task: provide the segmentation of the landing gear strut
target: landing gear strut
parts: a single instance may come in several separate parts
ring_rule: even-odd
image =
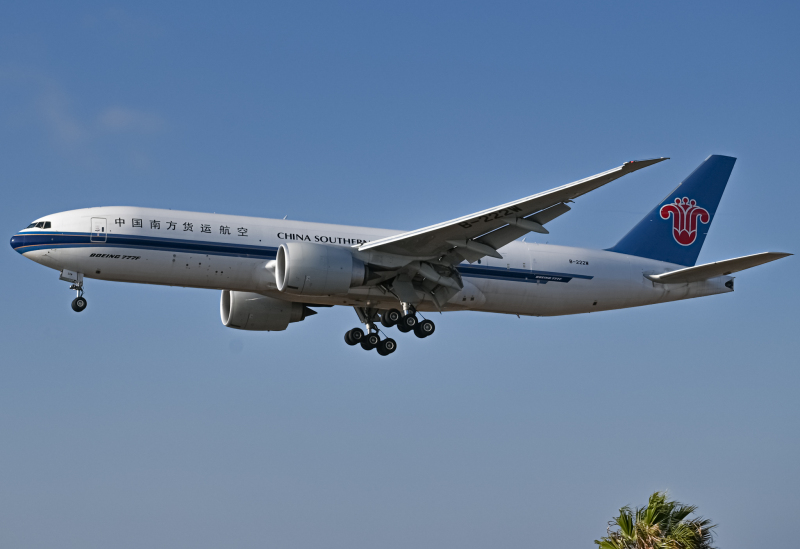
[[[418,338],[425,338],[432,334],[435,330],[435,325],[431,320],[425,319],[419,321],[416,315],[416,309],[410,303],[402,303],[404,313],[397,323],[397,327],[401,332],[405,333],[413,331]]]

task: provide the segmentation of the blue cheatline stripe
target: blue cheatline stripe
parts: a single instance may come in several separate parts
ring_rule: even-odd
[[[532,271],[521,269],[512,269],[499,267],[466,265],[459,265],[458,269],[462,276],[469,277],[536,283],[543,284],[549,282],[559,282],[566,283],[575,278],[580,279],[591,280],[594,276],[541,271]]]
[[[92,235],[87,233],[39,233],[33,234],[28,233],[12,236],[11,246],[20,253],[43,249],[75,247],[105,247],[128,248],[165,251],[252,258],[275,259],[278,248],[263,246],[238,244],[215,243],[202,241],[128,235],[118,235],[108,234],[104,242],[92,242]]]
[[[128,235],[116,235],[108,234],[105,242],[91,242],[92,235],[88,233],[50,233],[27,233],[14,235],[11,240],[12,247],[21,254],[35,250],[58,248],[108,247],[190,253],[236,257],[267,259],[276,259],[277,248],[273,247],[237,244],[213,243],[202,241]],[[566,283],[574,278],[591,280],[594,276],[542,271],[534,271],[487,266],[461,265],[457,268],[463,276],[467,277],[536,283],[559,282]]]

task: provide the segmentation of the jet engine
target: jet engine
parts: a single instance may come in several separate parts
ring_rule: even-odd
[[[302,321],[306,317],[317,313],[300,303],[294,303],[254,293],[222,290],[220,309],[223,326],[244,330],[265,331],[281,331],[286,329],[290,323]]]
[[[362,261],[354,257],[348,248],[311,243],[291,242],[281,244],[277,252],[275,274],[278,291],[294,294],[320,296],[346,293],[349,288],[363,285],[367,274],[367,269]]]

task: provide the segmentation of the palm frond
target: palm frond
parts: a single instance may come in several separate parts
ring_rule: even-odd
[[[696,511],[697,507],[669,500],[666,492],[656,492],[649,497],[646,507],[632,509],[627,506],[620,508],[619,515],[609,522],[606,536],[594,542],[602,549],[713,549],[713,529],[717,527],[710,520],[700,517],[689,519],[688,517]]]
[[[627,537],[632,537],[634,533],[635,520],[632,511],[628,506],[620,508],[620,515],[614,518],[614,522],[618,525],[622,534]]]

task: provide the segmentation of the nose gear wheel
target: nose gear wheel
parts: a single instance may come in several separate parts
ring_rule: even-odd
[[[77,297],[72,300],[71,306],[74,312],[82,312],[87,306],[87,301],[85,297],[83,297],[83,284],[71,284],[70,289],[77,291]]]
[[[71,305],[72,309],[76,312],[81,312],[86,308],[87,304],[87,300],[83,296],[77,297],[72,301]]]

